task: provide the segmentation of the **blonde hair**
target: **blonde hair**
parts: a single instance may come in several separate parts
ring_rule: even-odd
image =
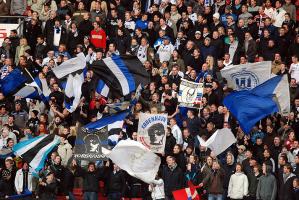
[[[206,59],[206,63],[208,64],[208,69],[213,70],[214,65],[215,61],[214,63],[214,57],[213,57],[210,55],[208,55]]]

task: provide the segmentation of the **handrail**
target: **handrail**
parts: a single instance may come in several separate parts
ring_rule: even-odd
[[[0,18],[26,18],[28,16],[23,16],[19,15],[21,16],[0,16]]]

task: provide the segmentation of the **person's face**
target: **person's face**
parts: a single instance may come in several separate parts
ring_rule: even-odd
[[[236,172],[241,172],[242,170],[241,166],[240,165],[236,165]]]
[[[290,171],[285,165],[283,168],[283,173],[285,174],[289,174],[290,172]]]
[[[9,130],[6,128],[4,128],[1,135],[2,135],[3,138],[6,138],[9,134]]]
[[[274,144],[278,146],[280,143],[280,138],[279,137],[275,137],[274,140]]]
[[[6,145],[10,148],[12,148],[14,145],[14,141],[13,140],[9,140],[8,144]]]
[[[265,158],[269,158],[270,156],[269,152],[268,151],[264,151],[263,154]]]
[[[88,167],[88,171],[90,172],[94,172],[95,170],[95,166],[92,164],[91,163]]]
[[[180,151],[179,147],[178,146],[174,146],[173,152],[174,154],[178,154]]]
[[[275,6],[277,9],[281,7],[281,3],[278,1],[276,1],[275,4]]]
[[[133,140],[137,141],[137,132],[133,132],[132,137]]]
[[[60,27],[60,22],[59,21],[55,21],[55,27]]]
[[[60,164],[61,163],[61,159],[60,156],[56,156],[54,161],[56,165],[57,164]]]
[[[115,50],[115,48],[113,44],[110,44],[109,46],[109,50],[110,52],[114,52]]]
[[[8,161],[5,161],[5,165],[6,169],[11,169],[13,165],[12,162]]]
[[[28,163],[24,163],[22,168],[25,170],[28,170],[29,168]]]
[[[213,161],[214,160],[210,157],[208,157],[207,159],[207,163],[210,167],[212,165]]]
[[[177,75],[178,73],[178,68],[177,67],[173,67],[172,69],[172,73],[173,75]]]
[[[173,166],[175,162],[173,158],[169,157],[167,157],[166,161],[168,166]]]
[[[98,23],[93,23],[93,25],[94,29],[98,29],[99,27]]]
[[[284,165],[285,163],[285,162],[284,158],[280,157],[279,157],[278,161],[279,165]]]
[[[229,154],[226,158],[226,163],[228,164],[232,164],[232,156],[230,155]]]
[[[16,104],[15,106],[15,110],[20,111],[21,109],[21,108],[20,104]]]

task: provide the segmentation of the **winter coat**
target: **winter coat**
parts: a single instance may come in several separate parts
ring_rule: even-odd
[[[228,197],[232,198],[233,199],[241,199],[248,194],[248,180],[246,175],[242,172],[241,173],[237,172],[236,173],[232,175],[229,182],[228,193]]]
[[[122,194],[122,198],[125,194],[126,190],[126,182],[125,175],[124,171],[120,170],[115,172],[112,171],[108,172],[107,183],[107,193],[120,193]]]
[[[252,197],[255,197],[256,195],[257,188],[258,184],[261,174],[257,175],[257,176],[255,175],[252,169],[251,168],[249,172],[248,170],[247,176],[249,184],[248,191],[248,195]]]
[[[72,147],[67,140],[64,143],[59,145],[58,148],[57,153],[58,151],[58,153],[61,157],[61,163],[63,166],[67,166],[69,160],[72,156]]]
[[[295,174],[291,173],[286,179],[283,184],[282,182],[280,185],[279,195],[279,199],[282,200],[291,200],[292,198],[293,184],[293,180],[296,178]]]
[[[266,175],[261,176],[258,184],[256,195],[257,199],[268,200],[274,200],[276,199],[277,191],[277,184],[275,176],[269,173],[265,174]]]
[[[56,181],[51,183],[46,185],[47,186],[41,186],[40,184],[39,191],[39,199],[42,200],[54,200],[56,199],[57,185]]]
[[[207,186],[208,194],[223,194],[224,191],[223,186],[224,173],[225,173],[223,169],[221,168],[218,170],[212,170],[211,173],[206,176],[203,181],[203,184]]]
[[[24,174],[23,169],[19,169],[16,173],[15,180],[14,182],[15,186],[17,192],[23,192],[23,178]],[[33,174],[30,172],[28,172],[28,176],[27,177],[28,179],[27,184],[28,182],[28,187],[27,189],[32,192],[34,190],[33,185]]]
[[[173,169],[171,169],[167,166],[164,166],[163,169],[162,173],[162,177],[164,182],[165,195],[167,196],[171,196],[173,191],[180,189],[182,189],[184,186],[184,175],[181,169],[177,166]]]
[[[75,172],[75,176],[79,176],[83,178],[83,191],[86,192],[98,192],[99,190],[98,183],[100,179],[104,177],[104,170],[102,169],[97,169],[96,171],[92,172],[86,171],[80,167],[78,165],[77,168]]]

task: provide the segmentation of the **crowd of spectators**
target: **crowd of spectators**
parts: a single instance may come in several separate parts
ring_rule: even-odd
[[[0,0],[0,19],[2,23],[10,23],[14,20],[3,16],[24,16],[23,31],[11,30],[9,36],[5,38],[0,48],[0,79],[4,79],[13,70],[18,68],[30,78],[35,76],[46,80],[51,90],[49,102],[45,104],[38,100],[26,99],[11,95],[5,96],[0,91],[0,190],[1,198],[33,192],[27,199],[35,197],[47,200],[55,199],[58,194],[74,200],[73,187],[82,187],[85,200],[94,200],[98,198],[98,180],[103,181],[105,186],[104,194],[111,200],[118,200],[124,197],[140,197],[144,199],[163,200],[173,200],[172,191],[187,187],[189,181],[202,187],[198,191],[203,199],[214,200],[236,199],[265,200],[299,200],[299,194],[299,42],[299,1],[253,0],[107,0]],[[140,112],[167,113],[169,121],[165,149],[165,153],[161,155],[162,164],[155,182],[149,185],[128,175],[116,165],[108,161],[102,162],[80,162],[73,159],[72,155],[78,128],[110,113],[105,104],[129,100],[131,96],[121,97],[111,94],[107,99],[95,92],[96,84],[94,74],[90,67],[96,61],[104,58],[123,54],[130,54],[138,57],[150,75],[151,82],[143,90],[139,102],[134,106],[134,110],[125,121],[124,130],[119,133],[119,140],[130,138],[137,141],[138,116]],[[291,110],[287,117],[276,113],[262,120],[254,127],[249,135],[244,134],[235,118],[222,103],[223,98],[231,91],[226,85],[226,81],[221,76],[220,70],[228,66],[255,62],[272,61],[272,74],[287,74],[290,82]],[[64,94],[61,86],[52,69],[81,52],[85,53],[88,70],[82,88],[82,98],[77,110],[70,114],[64,106]],[[28,164],[12,154],[12,148],[16,143],[45,134],[55,134],[61,136],[61,143],[50,156],[38,179],[30,172]],[[201,109],[189,109],[185,111],[179,109],[177,96],[181,78],[191,81],[204,83],[204,94],[201,104]],[[197,136],[207,139],[217,130],[225,127],[230,128],[236,137],[237,142],[217,157],[208,149],[200,145]]]

